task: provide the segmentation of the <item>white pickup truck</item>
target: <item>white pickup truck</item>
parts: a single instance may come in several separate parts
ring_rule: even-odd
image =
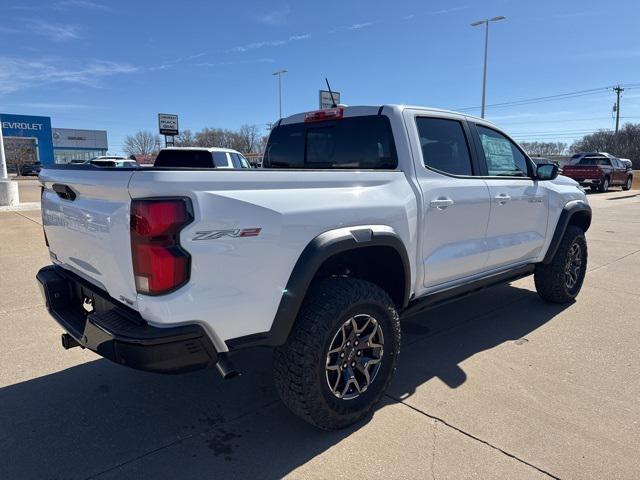
[[[557,175],[557,165],[535,165],[516,143],[489,122],[457,113],[417,107],[388,105],[373,107],[343,107],[296,115],[280,120],[270,134],[262,169],[149,168],[108,170],[87,166],[45,168],[41,173],[43,223],[53,265],[43,268],[37,275],[50,313],[64,329],[64,348],[82,346],[125,366],[151,371],[174,373],[216,365],[224,377],[235,373],[228,355],[248,347],[274,346],[274,380],[281,398],[294,413],[324,430],[345,427],[366,416],[382,396],[397,365],[401,331],[399,317],[498,283],[533,274],[540,297],[551,302],[572,302],[582,286],[587,263],[585,232],[591,223],[591,211],[583,190],[572,180]]]

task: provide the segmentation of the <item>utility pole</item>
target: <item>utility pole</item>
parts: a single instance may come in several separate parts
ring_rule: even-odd
[[[619,85],[615,86],[612,91],[616,92],[617,97],[616,104],[616,114],[615,133],[617,134],[619,129],[620,109],[620,97],[621,93],[625,90]]]
[[[289,72],[285,69],[277,71],[273,73],[273,75],[278,77],[278,92],[279,112],[279,119],[282,118],[282,75]]]
[[[488,43],[489,23],[497,21],[503,20],[507,17],[501,16],[497,16],[492,18],[478,21],[471,23],[473,27],[481,25],[485,25],[485,33],[484,56],[484,69],[483,74],[482,95],[481,118],[485,118],[485,109],[486,87],[487,69],[488,47]]]

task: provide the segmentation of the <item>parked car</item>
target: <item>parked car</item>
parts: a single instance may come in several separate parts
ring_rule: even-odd
[[[37,176],[41,170],[42,166],[41,162],[36,162],[34,163],[24,164],[20,166],[20,175],[23,176],[29,176],[33,175]]]
[[[252,168],[247,159],[239,152],[233,149],[219,148],[185,147],[171,147],[160,150],[154,164],[155,167],[174,168],[205,168],[228,169],[243,169]]]
[[[610,186],[621,186],[623,190],[630,190],[633,180],[633,173],[627,169],[627,165],[612,155],[605,153],[588,153],[574,155],[571,165],[566,165],[563,169],[563,175],[573,179],[582,185],[591,187],[592,191],[607,192]]]
[[[63,347],[84,347],[122,365],[148,371],[176,373],[215,365],[226,379],[236,373],[229,356],[256,345],[274,347],[274,380],[281,399],[296,415],[323,429],[344,428],[365,417],[380,400],[396,368],[400,347],[400,317],[496,284],[533,274],[537,293],[548,302],[573,302],[581,289],[587,265],[586,233],[592,214],[585,194],[574,181],[558,176],[555,164],[535,166],[514,140],[487,121],[461,114],[426,108],[386,105],[373,107],[343,107],[294,115],[280,120],[268,139],[263,169],[213,171],[207,154],[219,149],[198,149],[201,168],[185,169],[166,166],[131,170],[43,169],[42,219],[52,262],[36,274],[49,311],[64,330]],[[166,149],[166,161],[194,157],[195,150]]]
[[[625,167],[626,167],[628,172],[632,172],[633,170],[633,164],[631,160],[630,159],[620,158],[619,159],[620,161],[624,163]]]

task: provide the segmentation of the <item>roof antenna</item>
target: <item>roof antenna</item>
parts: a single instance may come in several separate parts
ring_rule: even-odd
[[[327,85],[331,97],[332,103],[332,108],[336,108],[338,105],[336,104],[332,90],[330,86],[327,78],[325,76],[325,81]]]

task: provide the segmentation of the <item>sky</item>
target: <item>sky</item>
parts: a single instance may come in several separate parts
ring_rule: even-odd
[[[278,118],[278,94],[275,70],[288,69],[283,78],[283,115],[316,109],[325,76],[347,105],[374,105],[400,103],[451,109],[480,115],[484,38],[483,27],[470,27],[472,21],[503,15],[507,20],[490,23],[486,117],[520,141],[571,141],[595,130],[613,128],[614,84],[627,86],[622,95],[621,123],[640,121],[640,3],[636,0],[618,0],[613,4],[599,0],[448,0],[375,2],[358,0],[292,1],[213,1],[3,0],[0,9],[0,112],[52,116],[52,127],[108,130],[110,153],[121,153],[124,136],[140,130],[157,131],[157,113],[178,113],[181,129],[198,130],[205,127],[236,128],[246,123],[264,126]],[[577,94],[506,105],[494,105],[573,92]]]

